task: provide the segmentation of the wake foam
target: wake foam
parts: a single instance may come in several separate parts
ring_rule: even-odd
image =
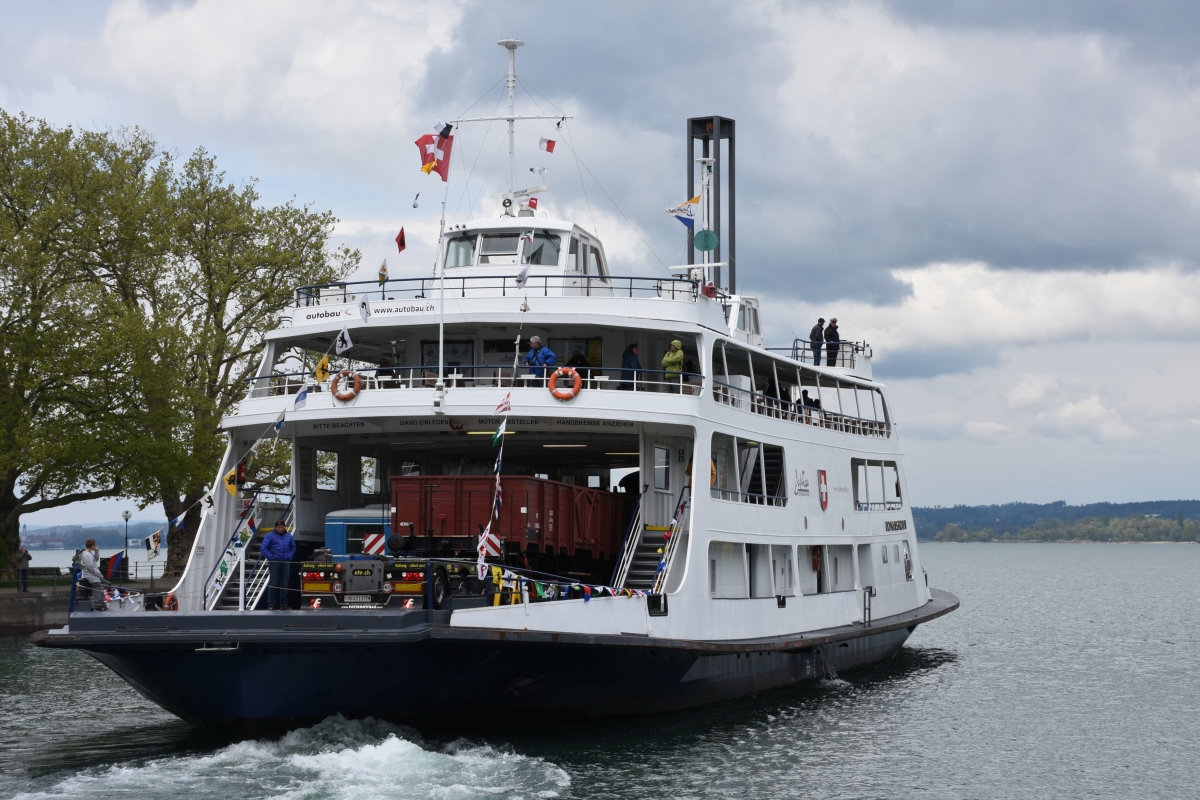
[[[236,800],[260,798],[363,800],[394,797],[467,798],[486,796],[521,797],[556,797],[571,784],[568,774],[550,762],[461,740],[439,747],[427,746],[416,731],[376,720],[347,720],[339,716],[330,718],[312,727],[291,732],[277,741],[252,740],[229,745],[211,753],[146,760],[140,763],[85,770],[60,781],[43,791],[23,794],[19,798],[179,797]]]

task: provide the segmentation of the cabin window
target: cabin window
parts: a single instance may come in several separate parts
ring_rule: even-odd
[[[863,459],[851,459],[855,506],[856,511],[899,511],[903,506],[900,490],[900,482],[897,462],[891,461],[879,461]]]
[[[893,549],[894,563],[900,563],[900,551],[898,543],[897,545],[893,545]]]
[[[670,452],[668,448],[658,447],[654,447],[654,488],[658,490],[670,491]]]
[[[483,234],[481,242],[479,264],[516,264],[516,258],[519,248],[519,232],[510,233],[490,234]]]
[[[602,256],[598,247],[592,244],[589,248],[589,255],[587,273],[589,276],[602,278],[607,276],[607,272],[605,268]]]
[[[578,237],[572,236],[570,240],[567,263],[566,264],[567,268],[580,272],[584,272],[584,264],[582,263],[580,242]]]
[[[316,484],[318,489],[329,491],[339,491],[339,483],[338,456],[337,452],[316,450]]]
[[[447,247],[446,268],[473,266],[474,262],[477,234],[461,234],[450,239]]]
[[[722,433],[714,433],[712,439],[712,461],[715,474],[710,487],[711,496],[718,499],[778,506],[785,506],[787,500],[786,471],[783,450],[781,446],[733,437]]]
[[[377,457],[360,457],[360,494],[365,495],[380,495],[381,487],[380,463]]]
[[[882,545],[882,564],[889,564],[888,555],[888,549],[887,545]]]
[[[532,240],[525,242],[523,254],[523,263],[531,265],[557,265],[559,261],[559,256],[561,240],[560,236],[543,233],[536,233]]]

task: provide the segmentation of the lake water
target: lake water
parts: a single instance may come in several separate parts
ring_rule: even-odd
[[[962,609],[917,630],[899,656],[887,663],[809,686],[781,690],[697,711],[586,724],[556,718],[533,729],[460,739],[433,739],[391,724],[332,719],[277,740],[230,742],[207,739],[151,704],[86,655],[42,651],[21,638],[0,639],[0,797],[68,798],[413,798],[536,797],[1101,798],[1194,797],[1199,793],[1200,625],[1196,617],[1200,547],[1187,545],[923,544],[921,550],[932,584],[960,595]]]

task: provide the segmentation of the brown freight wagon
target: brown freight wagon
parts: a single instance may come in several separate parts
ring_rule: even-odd
[[[632,496],[521,475],[501,476],[501,507],[493,530],[505,545],[506,552],[518,551],[559,556],[586,556],[604,561],[616,557],[632,512]],[[405,550],[422,550],[443,554],[474,552],[480,533],[487,524],[495,490],[495,475],[477,476],[396,476],[391,479],[393,508],[392,532],[405,539]]]

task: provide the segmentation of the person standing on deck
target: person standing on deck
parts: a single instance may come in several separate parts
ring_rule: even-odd
[[[824,318],[819,318],[817,324],[813,326],[810,332],[810,345],[813,355],[813,365],[821,365],[821,358],[824,336],[823,326],[825,322]]]
[[[288,595],[288,588],[290,581],[290,563],[296,553],[296,544],[293,537],[287,530],[283,518],[278,518],[272,531],[264,538],[260,550],[261,557],[268,560],[269,576],[267,596],[268,610],[284,609]]]
[[[21,546],[14,560],[14,567],[16,571],[17,587],[17,592],[28,592],[28,579],[29,567],[31,560],[31,556],[26,547]]]
[[[680,393],[681,379],[683,369],[684,355],[681,340],[672,340],[669,350],[662,359],[662,367],[666,373],[664,379],[668,386],[667,392]]]
[[[637,379],[637,374],[642,368],[638,355],[638,345],[635,343],[628,345],[622,356],[622,368],[620,389],[625,390],[630,390],[634,388],[634,383]]]
[[[557,361],[557,357],[549,348],[544,346],[540,337],[535,335],[529,338],[531,348],[523,363],[531,367],[530,373],[537,377],[545,377],[545,367],[553,366]]]
[[[826,344],[827,366],[832,367],[836,366],[837,359],[840,346],[840,337],[837,328],[837,318],[831,318],[825,331],[824,338]]]

